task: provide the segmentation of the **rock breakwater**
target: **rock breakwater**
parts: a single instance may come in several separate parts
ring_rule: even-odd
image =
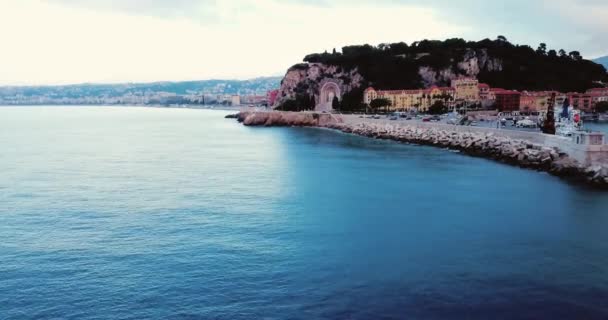
[[[508,138],[491,133],[473,132],[465,132],[443,128],[421,127],[415,125],[378,123],[361,121],[357,122],[344,121],[340,116],[328,114],[281,112],[242,112],[237,115],[237,119],[245,125],[250,126],[309,126],[329,128],[343,132],[378,139],[384,139],[416,144],[433,146],[458,150],[469,155],[488,158],[525,168],[548,172],[554,175],[586,183],[596,187],[608,189],[608,164],[589,166],[584,166],[558,148],[550,147],[524,140]]]
[[[333,123],[342,123],[342,118],[326,113],[298,112],[265,112],[245,111],[237,114],[236,116],[237,120],[247,126],[305,126],[326,127]]]

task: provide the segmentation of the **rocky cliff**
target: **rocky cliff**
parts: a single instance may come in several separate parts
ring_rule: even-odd
[[[339,51],[309,54],[304,59],[305,63],[296,65],[289,69],[282,82],[279,100],[279,104],[292,100],[291,107],[285,110],[306,110],[319,105],[320,88],[326,81],[333,81],[338,83],[343,100],[340,107],[360,109],[364,89],[369,86],[382,90],[395,90],[407,88],[425,88],[435,85],[448,86],[453,78],[460,76],[476,76],[480,82],[486,83],[493,87],[527,91],[557,90],[563,92],[583,92],[608,81],[608,74],[602,66],[583,58],[578,51],[569,52],[550,50],[542,43],[537,50],[529,45],[512,44],[500,35],[496,40],[485,39],[478,41],[466,41],[462,39],[428,40],[417,41],[410,44],[402,43],[381,44],[377,46],[367,45],[346,46]],[[322,103],[327,104],[329,99],[322,98]]]
[[[347,95],[357,89],[360,97],[362,90],[369,86],[376,86],[380,89],[386,89],[383,85],[374,79],[367,78],[359,72],[358,67],[334,65],[323,63],[301,63],[290,68],[282,80],[278,97],[275,107],[280,105],[288,100],[294,100],[299,96],[307,96],[314,97],[315,104],[319,103],[320,92],[323,85],[329,81],[337,83],[340,87],[342,96]],[[466,50],[461,60],[452,61],[450,65],[439,68],[421,63],[408,77],[416,79],[411,83],[402,85],[398,88],[426,88],[434,85],[441,86],[446,86],[450,84],[451,80],[460,76],[477,76],[482,72],[491,72],[502,71],[502,60],[488,56],[487,50]],[[416,59],[423,59],[429,55],[420,55]]]
[[[456,61],[456,67],[435,68],[428,66],[420,66],[418,72],[425,87],[436,85],[440,86],[449,85],[452,79],[461,76],[466,76],[477,77],[482,71],[487,72],[497,72],[502,71],[503,67],[502,62],[499,58],[490,57],[485,49],[479,50],[467,50],[461,61]]]
[[[320,63],[304,63],[293,66],[289,69],[282,80],[276,104],[276,107],[287,100],[294,99],[299,95],[314,97],[315,103],[318,103],[322,86],[329,81],[336,83],[340,88],[342,93],[346,93],[362,86],[365,81],[355,68],[348,70],[336,65],[328,65]]]

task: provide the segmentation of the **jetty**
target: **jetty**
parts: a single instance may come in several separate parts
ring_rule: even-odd
[[[246,126],[299,126],[328,128],[347,133],[378,139],[384,139],[452,149],[474,156],[483,157],[518,166],[546,172],[572,180],[583,182],[594,187],[608,189],[608,145],[603,133],[577,132],[571,137],[565,137],[532,132],[412,121],[391,121],[387,119],[376,119],[362,118],[356,115],[340,115],[328,113],[264,111],[242,111],[234,116]]]

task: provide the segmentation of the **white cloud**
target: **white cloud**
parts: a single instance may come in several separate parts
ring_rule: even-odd
[[[277,73],[300,61],[305,54],[350,44],[418,40],[422,38],[445,38],[466,32],[466,27],[446,24],[439,19],[434,11],[414,6],[375,6],[371,4],[341,5],[333,7],[312,6],[275,0],[215,1],[204,8],[206,12],[213,12],[213,22],[202,23],[195,19],[165,18],[135,14],[130,11],[93,10],[77,6],[34,0],[0,0],[0,38],[4,42],[0,54],[0,84],[33,84],[175,80],[214,78],[246,78]]]
[[[570,29],[571,35],[568,41],[572,43],[574,48],[584,48],[589,55],[594,56],[605,55],[608,51],[608,1],[604,0],[542,0],[545,2],[547,9],[555,13],[559,18],[563,25],[567,25]]]

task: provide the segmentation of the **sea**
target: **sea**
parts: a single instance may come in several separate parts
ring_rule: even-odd
[[[246,127],[225,117],[228,111],[131,107],[0,107],[0,319],[473,319],[608,319],[608,194],[545,174],[436,148],[375,140],[322,129]]]

